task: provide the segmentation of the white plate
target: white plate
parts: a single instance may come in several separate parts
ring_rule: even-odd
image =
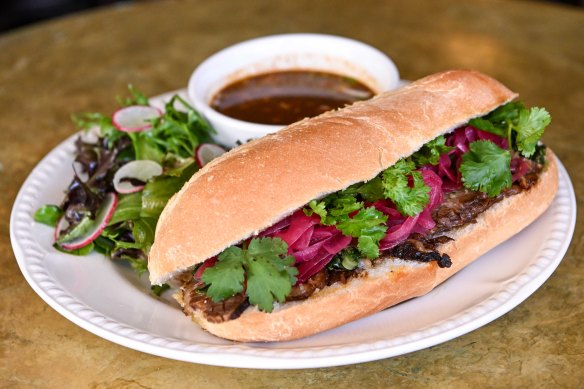
[[[547,212],[524,231],[485,255],[427,295],[404,303],[369,317],[305,339],[284,343],[240,344],[223,340],[206,333],[187,319],[169,296],[158,299],[150,295],[146,277],[139,280],[127,266],[117,264],[98,254],[82,257],[69,256],[52,249],[52,228],[33,222],[33,212],[45,203],[61,203],[64,191],[71,179],[75,135],[60,144],[35,167],[21,188],[13,207],[10,230],[13,248],[22,273],[36,293],[60,314],[90,332],[121,345],[148,353],[178,360],[220,366],[276,369],[311,368],[356,363],[386,358],[426,348],[465,334],[490,322],[514,308],[540,287],[560,263],[569,245],[575,227],[576,203],[573,188],[565,168],[560,164],[560,185],[558,194]]]

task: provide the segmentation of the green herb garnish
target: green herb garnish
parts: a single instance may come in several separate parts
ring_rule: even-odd
[[[245,292],[251,304],[258,306],[261,311],[272,312],[274,302],[284,302],[292,287],[296,282],[297,269],[294,265],[294,257],[287,255],[288,246],[284,241],[278,238],[253,238],[245,249],[234,246],[230,247],[219,255],[217,263],[203,272],[202,279],[209,286],[206,293],[215,302],[221,301],[244,291],[244,280],[247,279]]]
[[[485,140],[481,140],[470,143],[470,150],[462,156],[462,161],[460,169],[464,186],[470,189],[485,192],[491,197],[499,194],[502,190],[511,186],[512,180],[510,169],[510,165],[511,157],[509,151],[499,147],[492,142]]]

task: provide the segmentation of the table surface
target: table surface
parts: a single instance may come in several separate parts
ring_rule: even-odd
[[[584,190],[584,139],[584,13],[579,9],[541,3],[501,1],[319,1],[303,0],[266,2],[250,0],[239,2],[143,2],[108,7],[17,30],[0,36],[0,301],[0,386],[85,387],[163,387],[170,384],[194,387],[293,387],[313,383],[323,387],[352,387],[355,383],[378,388],[392,385],[468,387],[472,385],[577,387],[584,379],[584,244],[581,194]],[[135,351],[106,341],[74,325],[45,304],[27,284],[16,263],[9,239],[10,208],[25,177],[44,155],[76,130],[69,119],[71,113],[88,111],[111,112],[116,106],[115,96],[123,95],[131,82],[150,96],[184,87],[193,68],[213,52],[242,40],[273,33],[314,32],[342,35],[370,43],[393,57],[404,79],[414,79],[449,68],[473,68],[490,74],[518,92],[527,104],[547,107],[554,119],[544,138],[566,165],[575,187],[579,209],[575,237],[561,265],[546,283],[525,302],[501,318],[477,330],[440,345],[403,356],[355,365],[297,371],[250,370],[205,366],[169,360]]]

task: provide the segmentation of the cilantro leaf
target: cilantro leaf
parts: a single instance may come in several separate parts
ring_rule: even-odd
[[[309,209],[305,208],[304,212],[307,216],[311,216],[312,214],[316,214],[321,217],[321,221],[322,221],[326,220],[327,214],[326,203],[323,201],[311,200],[308,205]]]
[[[260,310],[268,312],[272,312],[274,300],[280,302],[284,302],[286,297],[291,291],[292,286],[296,283],[298,271],[294,266],[294,257],[286,255],[288,248],[287,243],[278,238],[257,238],[250,241],[247,251],[247,260],[245,265],[247,273],[247,294],[251,304],[257,305]]]
[[[411,158],[417,166],[432,165],[437,165],[439,161],[441,155],[448,152],[454,148],[445,144],[446,140],[444,136],[438,136],[438,137],[425,144],[422,148],[412,155]]]
[[[535,107],[528,109],[520,102],[511,102],[500,107],[482,118],[476,118],[469,121],[470,125],[481,130],[486,131],[507,138],[509,144],[511,149],[519,151],[525,158],[531,158],[535,154],[537,143],[542,136],[546,127],[551,123],[551,118],[549,114],[545,109]]]
[[[331,205],[328,212],[331,217],[337,218],[343,218],[354,212],[359,210],[363,207],[363,203],[358,201],[355,196],[341,192],[331,197]]]
[[[382,174],[384,192],[385,196],[393,201],[398,211],[403,215],[414,216],[422,211],[428,203],[430,189],[424,182],[421,173],[414,170],[415,166],[414,162],[402,159],[393,166],[385,170]],[[409,186],[409,176],[413,181],[413,186]]]
[[[348,246],[335,255],[331,262],[326,266],[331,270],[352,270],[356,268],[359,264],[359,262],[362,257],[359,250],[352,246]]]
[[[358,238],[358,243],[357,248],[362,254],[372,259],[379,257],[379,251],[378,242],[386,235],[387,227],[385,224],[387,220],[387,216],[374,207],[362,208],[356,215],[351,218],[347,218],[338,223],[337,227],[344,235]]]
[[[298,271],[294,264],[294,258],[287,255],[288,245],[280,238],[253,238],[246,249],[233,246],[227,249],[219,255],[217,263],[204,271],[201,278],[209,286],[206,293],[214,301],[221,301],[243,291],[244,287],[244,280],[247,279],[247,286],[246,293],[251,304],[256,305],[261,311],[271,312],[275,301],[284,302],[286,297],[291,291],[292,286],[296,283]]]
[[[344,220],[337,224],[337,228],[346,236],[358,237],[364,234],[371,235],[375,237],[383,238],[385,231],[381,231],[375,227],[377,227],[383,224],[387,221],[387,216],[373,207],[369,207],[360,210],[358,213],[351,218]]]
[[[469,125],[478,129],[495,134],[496,135],[506,138],[508,137],[508,130],[507,126],[497,126],[492,122],[484,118],[474,118],[469,121]]]
[[[244,273],[243,265],[245,260],[245,251],[238,247],[233,246],[228,248],[219,255],[217,263],[212,267],[206,269],[203,273],[201,278],[206,284],[210,285],[207,291],[207,295],[215,302],[221,301],[243,291]]]
[[[545,129],[551,123],[551,118],[548,112],[542,108],[533,107],[529,111],[526,109],[520,112],[516,129],[517,133],[516,142],[518,150],[521,151],[522,155],[529,158],[535,153],[537,143],[543,134]]]
[[[478,190],[486,193],[491,197],[499,194],[502,190],[511,186],[512,180],[510,169],[510,165],[511,157],[510,152],[499,147],[492,142],[485,140],[481,140],[470,143],[470,149],[467,153],[463,154],[460,169],[464,186],[472,190]]]
[[[319,201],[312,200],[308,205],[309,209],[305,209],[305,215],[309,216],[315,213],[321,217],[321,223],[325,225],[336,225],[338,222],[349,218],[349,214],[358,211],[363,207],[363,203],[358,201],[355,195],[341,191],[330,195]]]
[[[381,178],[382,177],[378,176],[367,182],[359,183],[355,184],[344,190],[343,193],[355,195],[360,195],[365,201],[374,202],[384,198],[384,191]]]
[[[368,235],[363,235],[358,238],[357,247],[360,253],[366,256],[367,258],[372,259],[379,257],[379,241],[377,241],[372,237]]]

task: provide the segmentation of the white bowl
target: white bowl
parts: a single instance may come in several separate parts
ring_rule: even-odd
[[[359,41],[336,36],[317,34],[285,34],[264,37],[245,41],[221,50],[204,61],[194,71],[189,81],[188,94],[196,109],[207,119],[217,132],[215,139],[218,143],[231,147],[276,131],[285,126],[251,123],[231,118],[216,111],[210,105],[210,101],[217,92],[230,83],[256,74],[293,69],[314,70],[344,75],[357,79],[377,93],[396,88],[399,83],[399,73],[393,61],[380,51]]]

